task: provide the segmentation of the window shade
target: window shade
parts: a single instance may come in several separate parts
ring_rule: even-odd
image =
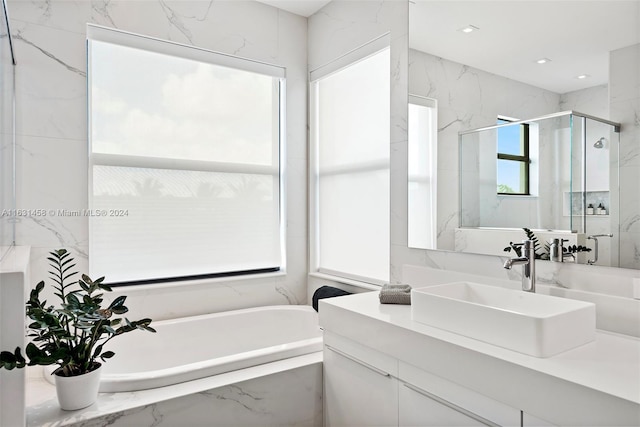
[[[249,61],[197,49],[197,55],[175,53],[184,47],[167,42],[109,30],[107,34],[117,34],[105,41],[100,37],[89,39],[90,141],[90,271],[92,275],[107,275],[110,282],[127,282],[280,268],[282,261],[280,145],[281,123],[280,107],[285,83],[277,74],[278,67],[255,66]]]
[[[319,270],[348,277],[362,279],[376,283],[389,282],[389,188],[390,126],[390,64],[389,49],[387,48],[316,80],[313,85],[315,119],[314,134],[316,152],[317,252]]]

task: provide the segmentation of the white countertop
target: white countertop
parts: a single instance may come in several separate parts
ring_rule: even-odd
[[[597,330],[595,341],[549,358],[537,358],[506,349],[413,321],[409,305],[380,304],[377,292],[320,300],[320,324],[324,329],[341,335],[405,361],[454,381],[477,389],[487,395],[500,394],[500,386],[514,392],[508,378],[498,378],[511,375],[512,381],[518,381],[517,373],[522,374],[522,379],[544,378],[547,384],[555,384],[552,380],[568,381],[570,387],[581,386],[630,403],[632,410],[638,405],[637,413],[640,421],[640,339]],[[493,377],[480,376],[478,370],[494,369]],[[544,401],[543,396],[538,394],[536,400]],[[509,400],[511,396],[495,396]],[[477,364],[477,369],[467,365]],[[499,370],[503,375],[494,375]]]

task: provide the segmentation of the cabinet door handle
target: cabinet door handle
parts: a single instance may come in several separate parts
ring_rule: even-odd
[[[337,349],[325,344],[325,347],[330,350],[341,356],[354,362],[376,373],[386,377],[390,377],[390,374],[378,368],[356,358]]]
[[[415,392],[433,400],[454,410],[487,426],[492,427],[499,427],[501,426],[485,418],[470,411],[444,399],[418,387],[411,384],[404,382],[404,386]]]

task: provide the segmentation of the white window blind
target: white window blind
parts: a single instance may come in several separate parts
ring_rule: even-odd
[[[319,271],[376,283],[389,282],[389,207],[390,107],[390,55],[387,47],[319,78],[312,83],[312,134],[314,149],[314,198],[312,206],[315,230],[315,261]]]
[[[278,67],[112,30],[92,27],[89,32],[90,156],[90,273],[105,276],[113,283],[277,269],[282,267],[283,240],[281,206],[280,138],[282,125],[281,104],[284,94],[284,70]]]

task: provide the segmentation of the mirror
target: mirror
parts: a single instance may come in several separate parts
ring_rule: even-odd
[[[550,242],[556,239],[562,244],[563,262],[573,262],[611,266],[618,266],[619,253],[615,250],[618,242],[617,221],[618,205],[612,205],[612,200],[617,200],[617,168],[618,126],[601,119],[574,112],[562,112],[534,119],[517,122],[501,119],[498,125],[461,132],[459,137],[460,193],[460,227],[455,229],[454,251],[502,256],[509,242],[519,242],[524,238],[533,236],[539,240],[537,252],[542,260],[551,258]],[[532,235],[526,234],[524,228],[531,230]]]
[[[541,221],[534,214],[520,215],[513,209],[507,209],[502,223],[495,214],[487,224],[471,223],[474,228],[492,228],[491,233],[480,241],[491,241],[499,250],[526,237],[522,227],[534,229],[543,243],[550,237],[568,238],[571,233],[592,250],[577,257],[579,262],[594,261],[593,250],[597,239],[601,255],[595,264],[640,269],[640,228],[637,184],[640,168],[637,161],[637,123],[640,95],[637,72],[640,65],[640,1],[570,1],[548,2],[524,1],[436,1],[418,0],[410,4],[409,94],[437,101],[437,172],[433,177],[436,182],[434,243],[414,247],[444,250],[460,250],[460,237],[456,232],[472,212],[464,207],[464,189],[460,192],[464,151],[459,149],[458,134],[469,138],[473,129],[497,126],[499,117],[524,121],[565,111],[576,112],[554,121],[567,121],[558,125],[555,134],[564,133],[572,154],[559,168],[571,177],[566,186],[555,184],[558,189],[551,200],[545,194],[501,195],[494,182],[491,192],[492,206],[507,206],[518,198],[536,197],[541,204],[555,208],[558,224]],[[561,173],[548,167],[539,158],[538,173],[531,181],[542,180]],[[622,123],[620,134],[612,131],[612,126],[582,116]],[[515,239],[495,234],[495,229],[515,231]],[[493,148],[488,157],[495,160],[497,131],[492,129]],[[409,232],[412,236],[412,195],[409,191]],[[483,247],[464,244],[464,251],[483,252]],[[495,181],[499,161],[491,160],[492,175]],[[545,235],[544,230],[566,230],[556,236]],[[600,202],[607,215],[597,215]],[[550,156],[550,161],[559,162],[559,156]],[[589,176],[588,170],[603,176]],[[592,239],[588,236],[613,234]],[[471,192],[478,200],[480,192]],[[605,173],[601,163],[610,168]],[[409,164],[417,162],[410,157]]]

